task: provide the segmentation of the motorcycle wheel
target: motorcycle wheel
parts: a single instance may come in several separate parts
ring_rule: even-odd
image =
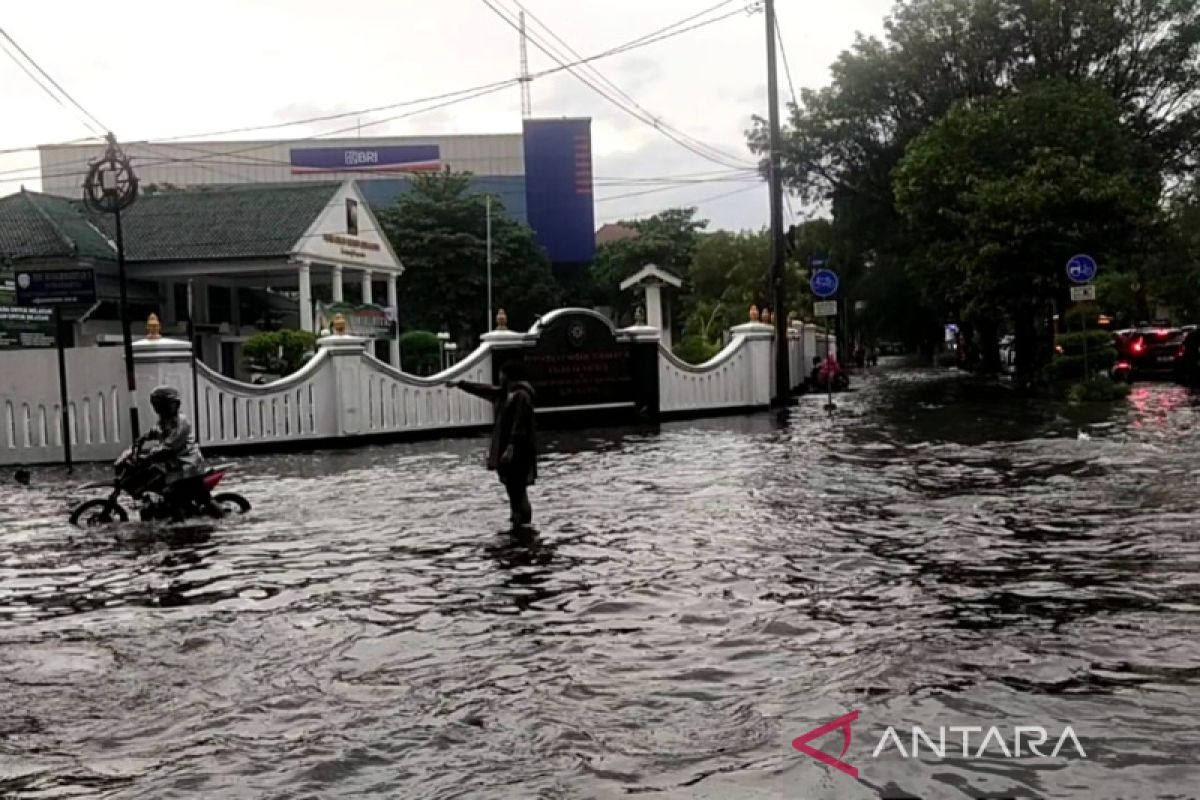
[[[251,510],[251,504],[243,497],[237,493],[229,492],[215,494],[212,499],[219,506],[228,514],[232,513],[245,514]]]
[[[69,520],[72,525],[81,528],[90,528],[113,524],[115,522],[128,522],[128,514],[118,503],[114,502],[110,504],[108,500],[98,498],[83,502],[71,512]]]

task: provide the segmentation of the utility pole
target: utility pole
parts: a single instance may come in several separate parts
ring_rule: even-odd
[[[765,0],[767,48],[767,71],[769,142],[768,176],[770,201],[771,255],[770,281],[773,295],[776,352],[775,357],[775,404],[786,405],[790,402],[790,384],[787,330],[788,318],[785,277],[785,242],[783,225],[782,190],[782,177],[780,169],[780,130],[776,52],[775,0]]]
[[[486,212],[486,266],[487,288],[487,324],[486,328],[490,333],[494,328],[494,318],[492,312],[493,305],[492,288],[492,228],[491,197],[489,193],[485,196]]]
[[[527,38],[525,18],[525,13],[523,9],[519,14],[520,60],[520,72],[522,115],[522,119],[528,119],[532,116],[531,95],[531,78],[529,74],[527,47]]]

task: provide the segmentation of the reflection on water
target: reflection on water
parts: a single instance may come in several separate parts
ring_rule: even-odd
[[[0,797],[211,797],[600,798],[642,795],[671,798],[1046,797],[1192,797],[1197,793],[1200,698],[1200,564],[1196,397],[1175,386],[1137,386],[1126,407],[1078,409],[999,396],[996,390],[916,372],[878,375],[827,415],[823,398],[807,398],[782,422],[770,414],[665,424],[662,428],[547,433],[532,530],[508,532],[502,487],[483,468],[482,438],[242,460],[235,481],[257,506],[248,518],[170,532],[132,524],[116,535],[74,531],[64,524],[74,486],[104,471],[91,466],[67,481],[59,470],[35,470],[32,487],[0,487]],[[870,757],[885,727],[1072,725],[1088,754],[1085,761]],[[862,713],[847,758],[861,770],[859,783],[790,749],[792,738],[855,708]]]

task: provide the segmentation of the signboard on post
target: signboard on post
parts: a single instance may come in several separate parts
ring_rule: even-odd
[[[1096,300],[1096,286],[1090,285],[1072,286],[1070,290],[1070,294],[1072,302],[1092,302]]]
[[[825,269],[818,269],[813,274],[810,280],[810,284],[813,294],[821,298],[830,298],[837,294],[839,286],[839,279],[836,273],[831,270]]]
[[[1098,264],[1090,255],[1081,254],[1072,257],[1067,264],[1067,276],[1074,284],[1087,284],[1094,280],[1098,271]]]
[[[28,306],[81,305],[94,303],[96,299],[95,279],[94,270],[85,268],[62,270],[20,271],[15,272],[15,281],[18,306]]]
[[[819,301],[814,303],[814,315],[818,317],[836,317],[838,314],[838,305],[837,301]]]
[[[53,312],[50,308],[42,308],[5,305],[0,305],[0,350],[34,348],[53,348],[57,342]]]

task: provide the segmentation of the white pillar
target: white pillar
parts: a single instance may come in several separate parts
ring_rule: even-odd
[[[373,300],[372,279],[373,275],[370,270],[364,270],[362,281],[362,304],[372,304]]]
[[[311,282],[311,269],[310,264],[302,262],[299,266],[299,311],[301,330],[313,332],[313,316]]]
[[[649,283],[645,285],[645,297],[647,326],[655,328],[661,332],[664,328],[661,299],[661,287],[653,283]]]
[[[389,342],[390,348],[389,363],[397,369],[401,368],[398,323],[398,279],[395,274],[389,274],[387,278],[387,303],[397,327],[396,333]]]
[[[332,300],[336,303],[340,303],[344,301],[343,286],[343,267],[340,265],[333,265],[332,270]]]

